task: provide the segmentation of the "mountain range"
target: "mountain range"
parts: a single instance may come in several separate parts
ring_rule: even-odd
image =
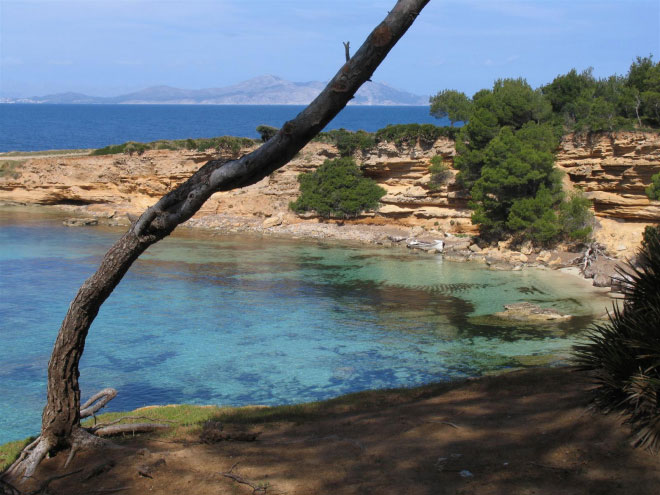
[[[176,88],[168,86],[156,86],[130,93],[113,97],[98,97],[72,92],[61,93],[37,97],[1,99],[1,103],[92,104],[226,104],[249,105],[305,105],[311,102],[327,84],[319,81],[303,82],[293,82],[271,75],[264,75],[247,80],[234,85],[224,87],[193,90]],[[397,89],[383,83],[367,82],[359,90],[350,104],[355,105],[428,105],[428,97],[417,95]]]

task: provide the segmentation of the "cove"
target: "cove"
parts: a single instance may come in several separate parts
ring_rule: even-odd
[[[111,385],[120,392],[108,410],[126,410],[153,404],[182,403],[232,405],[260,404],[269,405],[317,400],[366,389],[406,386],[483,374],[540,362],[551,363],[564,358],[577,338],[608,305],[608,299],[591,289],[586,281],[553,271],[528,269],[521,272],[486,271],[484,265],[444,262],[440,256],[418,255],[402,250],[246,235],[216,235],[184,229],[148,250],[109,298],[91,328],[81,366],[82,400],[97,390]],[[0,443],[38,433],[45,396],[47,363],[62,317],[81,283],[94,271],[102,255],[123,230],[109,227],[69,228],[62,226],[62,214],[43,209],[0,208],[0,375]],[[496,324],[485,316],[502,310],[505,303],[528,301],[578,316],[570,321],[552,327]]]

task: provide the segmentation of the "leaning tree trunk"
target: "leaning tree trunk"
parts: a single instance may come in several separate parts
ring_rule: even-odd
[[[54,453],[70,447],[73,452],[82,445],[100,440],[80,427],[79,364],[88,331],[101,306],[117,285],[134,261],[151,245],[170,234],[178,225],[192,217],[213,193],[243,187],[257,182],[285,164],[331,121],[348,102],[363,83],[367,81],[394,45],[406,31],[429,0],[399,0],[383,21],[374,29],[354,56],[347,61],[317,98],[294,119],[285,123],[276,135],[258,149],[234,161],[210,161],[200,168],[191,178],[147,209],[122,237],[108,251],[95,274],[85,281],[71,304],[58,334],[48,367],[47,403],[43,411],[41,436],[23,452],[15,464],[7,471],[8,479],[17,480],[21,475],[30,477],[47,452]]]

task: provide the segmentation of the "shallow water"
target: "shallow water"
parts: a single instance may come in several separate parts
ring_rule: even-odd
[[[359,390],[412,385],[486,373],[539,360],[552,362],[565,356],[577,336],[608,303],[580,279],[551,271],[496,272],[484,270],[483,265],[443,262],[439,256],[415,255],[405,251],[243,235],[215,236],[184,230],[152,248],[137,262],[101,310],[90,331],[81,365],[82,400],[102,387],[113,386],[120,392],[108,409],[125,410],[151,404],[183,403],[232,405],[289,403],[321,399]],[[78,287],[95,269],[103,253],[123,231],[109,228],[63,228],[60,215],[13,208],[0,210],[0,330],[4,344],[0,350],[0,443],[36,433],[44,403],[47,361],[61,320]],[[579,316],[569,323],[554,327],[495,325],[481,317],[503,309],[504,303],[530,301]]]

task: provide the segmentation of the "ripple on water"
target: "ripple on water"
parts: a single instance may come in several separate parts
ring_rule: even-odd
[[[121,411],[151,404],[181,403],[238,405],[289,403],[321,399],[369,388],[406,386],[485,373],[530,362],[547,362],[565,355],[578,335],[607,304],[578,279],[548,271],[491,272],[478,265],[444,262],[435,256],[409,256],[392,250],[246,236],[208,236],[188,232],[153,246],[133,268],[104,305],[90,331],[80,370],[83,397],[109,385],[120,391],[110,408]],[[104,228],[76,229],[62,228],[59,217],[39,217],[15,210],[0,210],[0,331],[5,344],[0,350],[0,443],[35,433],[45,397],[46,364],[58,327],[76,290],[121,231]],[[525,300],[580,316],[558,326],[506,325],[488,320],[487,315],[503,310],[503,304]]]

